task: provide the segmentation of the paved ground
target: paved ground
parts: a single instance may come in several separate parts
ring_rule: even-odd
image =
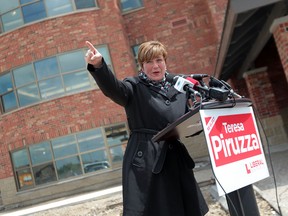
[[[282,216],[288,216],[288,144],[277,146],[270,149],[271,155],[267,154],[267,163],[269,164],[270,176],[269,178],[262,180],[254,184],[254,189],[261,197],[265,199],[265,203],[269,204],[278,212],[282,211]],[[111,206],[117,208],[121,211],[121,193],[122,187],[118,186],[113,188],[72,197],[55,200],[50,202],[12,211],[0,213],[1,216],[11,216],[34,215],[40,215],[35,212],[43,212],[42,215],[64,215],[60,213],[55,214],[48,213],[52,209],[60,209],[66,206],[74,207],[79,206],[79,203],[86,203],[81,207],[87,209],[93,200],[99,200],[104,203],[111,202]],[[197,180],[200,184],[201,188],[205,188],[205,193],[209,192],[207,185],[209,185],[213,180],[213,176],[208,159],[204,159],[197,163],[195,170],[195,175]],[[268,214],[264,213],[262,208],[268,208],[262,205],[263,202],[257,202],[260,213],[261,216],[278,215],[275,211],[270,211],[268,206],[269,212],[273,212]],[[225,197],[220,197],[215,196],[215,198],[219,198],[218,202],[228,211]],[[88,215],[98,215],[99,210],[93,208]],[[215,213],[212,215],[229,215],[224,213],[219,214]],[[218,206],[213,204],[213,208],[219,208]],[[208,188],[212,188],[211,192],[213,195],[213,186]],[[97,211],[97,213],[93,214],[93,211]],[[112,216],[111,213],[106,215]],[[114,200],[110,199],[114,196]],[[275,198],[277,194],[278,199]],[[268,152],[267,148],[265,152]]]
[[[286,145],[277,146],[270,149],[271,153],[271,158],[268,154],[266,158],[269,167],[270,177],[254,184],[257,190],[263,198],[267,200],[276,210],[280,209],[282,213],[282,216],[288,216],[288,144],[284,144]],[[267,153],[267,148],[266,151]]]

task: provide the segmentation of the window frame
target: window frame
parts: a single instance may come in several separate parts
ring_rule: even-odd
[[[44,101],[47,101],[67,96],[94,89],[99,89],[95,81],[91,75],[87,70],[87,67],[84,58],[87,48],[82,48],[80,49],[72,50],[58,54],[54,56],[49,56],[49,57],[32,62],[29,63],[16,68],[12,68],[11,70],[0,75],[0,77],[10,74],[11,83],[12,85],[11,90],[1,93],[0,94],[0,109],[1,113],[8,113],[12,111],[16,110],[20,108],[26,107],[40,103]],[[62,72],[60,65],[60,57],[66,55],[67,55],[79,52],[82,53],[82,57],[84,62],[83,66],[73,70],[69,71]],[[39,62],[51,59],[56,58],[56,65],[53,65],[58,69],[58,73],[49,75],[40,79],[38,77],[35,65]],[[48,81],[55,78],[60,79],[62,92],[59,94],[54,94],[50,97],[43,97],[41,90],[41,83]],[[18,90],[24,87],[31,86],[35,84],[36,85],[39,98],[36,102],[26,103],[22,106],[20,100],[21,96],[18,95]],[[14,69],[16,72],[17,70],[25,67],[30,68],[29,65],[31,65],[32,70],[35,80],[30,82],[28,82],[22,85],[16,86],[15,79],[20,79],[15,77]],[[82,73],[84,72],[86,73],[88,78],[87,82],[82,82],[85,84],[85,88],[81,87],[76,89],[70,89],[71,85],[65,85],[65,76],[74,75],[78,73]],[[3,97],[13,91],[16,98],[16,106],[14,106],[8,110],[5,109],[5,105]],[[107,64],[113,73],[113,66],[110,49],[108,44],[101,44],[99,45],[95,45],[95,47],[100,49],[104,49],[108,58],[106,61]]]
[[[120,0],[120,7],[122,14],[125,14],[130,13],[136,11],[137,11],[144,8],[144,0],[138,0],[141,6],[127,9],[124,9],[122,4],[122,0]],[[136,0],[126,0],[129,1],[133,2]]]
[[[118,169],[122,164],[123,158],[128,141],[129,133],[127,122],[121,122],[115,124],[94,128],[87,130],[55,138],[48,140],[35,144],[27,145],[24,147],[15,149],[9,152],[16,186],[17,191],[24,191],[45,186],[49,184],[56,184],[59,182],[64,181],[68,179],[75,179],[80,178],[83,176],[92,175],[96,175],[103,172],[109,172],[113,170]],[[103,142],[103,146],[81,152],[77,135],[86,133],[88,132],[97,131],[99,130],[102,136]],[[74,137],[78,151],[75,153],[56,158],[53,149],[52,142],[58,139],[64,139],[69,136]],[[70,176],[66,178],[61,178],[57,171],[57,162],[73,158],[78,157],[80,161],[81,173],[75,176]],[[37,163],[32,164],[32,157],[30,148],[39,147],[44,143],[48,143],[51,154],[51,160],[48,160]],[[127,139],[123,140],[120,144],[114,145],[108,145],[107,137],[106,128],[117,127],[122,128],[122,132],[126,132]],[[42,183],[36,182],[37,180],[36,172],[34,172],[37,168],[42,167],[49,166],[49,164],[53,164],[54,175],[53,173],[52,179],[55,175],[56,180],[49,181]],[[85,170],[87,163],[85,165],[81,157],[84,155],[102,152],[106,155],[106,161],[102,161],[98,162],[96,161],[91,164],[93,167],[93,163],[96,165],[96,169],[88,172]],[[17,158],[13,158],[13,154],[24,150],[26,152],[28,160],[28,164],[24,166],[16,167],[14,162]],[[117,147],[120,146],[125,149],[123,149],[123,153],[121,161],[114,162],[111,153],[111,148]],[[27,186],[23,185],[23,179],[19,181],[19,177],[18,173],[27,169],[31,175],[32,186],[28,181]],[[97,169],[97,164],[100,164],[100,169]]]
[[[70,4],[71,2],[72,11],[58,14],[50,16],[48,13],[48,8],[46,2],[47,0],[33,0],[33,1],[21,4],[20,0],[19,1],[19,5],[18,3],[17,7],[10,8],[9,10],[2,13],[0,13],[0,34],[3,34],[1,33],[12,31],[22,27],[30,24],[31,23],[38,22],[47,19],[55,17],[72,13],[79,11],[93,9],[99,9],[99,5],[97,0],[93,0],[93,2],[95,6],[91,7],[87,7],[78,9],[75,2],[77,0],[69,0]],[[43,1],[44,9],[46,16],[45,16],[42,18],[36,19],[32,21],[26,22],[25,21],[23,11],[23,7],[24,7],[37,3],[41,3],[39,2]],[[5,25],[2,20],[2,16],[17,10],[19,9],[20,12],[21,24],[11,28],[12,29],[5,30],[4,27]]]

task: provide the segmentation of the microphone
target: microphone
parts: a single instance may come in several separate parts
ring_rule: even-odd
[[[178,91],[186,94],[187,99],[190,98],[195,106],[197,104],[197,100],[195,96],[201,97],[201,95],[198,91],[194,90],[194,87],[197,85],[199,85],[199,82],[196,80],[192,80],[194,79],[190,78],[191,80],[190,82],[189,78],[186,79],[182,77],[176,76],[178,77],[174,77],[174,80],[177,80],[174,86],[174,88]]]
[[[213,87],[201,86],[198,80],[196,80],[190,77],[184,78],[175,76],[174,79],[177,79],[176,84],[175,82],[174,88],[180,92],[193,94],[208,100],[213,98],[214,99],[221,101],[225,101],[230,93],[230,91],[226,89],[224,89]]]
[[[222,89],[228,90],[232,95],[238,97],[238,98],[242,98],[244,97],[240,95],[235,92],[234,91],[230,85],[226,82],[222,80],[221,81],[217,79],[214,77],[210,77],[209,86],[214,87],[216,87]]]
[[[177,80],[174,86],[174,88],[180,92],[185,93],[188,91],[195,93],[196,91],[194,90],[194,86],[197,86],[197,81],[199,86],[199,82],[196,80],[195,80],[196,82],[195,83],[191,77],[190,79],[188,78],[186,79],[180,76],[176,78],[178,79]]]
[[[188,80],[195,85],[193,85],[193,87],[194,90],[196,90],[201,93],[202,97],[207,98],[205,99],[210,99],[212,98],[220,101],[224,101],[228,98],[229,92],[230,94],[229,90],[225,89],[218,88],[212,87],[208,88],[207,86],[201,86],[199,82],[196,80],[189,77],[186,79]]]
[[[190,74],[192,75],[187,75],[190,77],[194,79],[199,81],[203,79],[204,78],[210,76],[207,74]]]
[[[174,74],[168,73],[166,77],[166,80],[173,85],[174,85],[177,80],[178,77],[179,76]]]

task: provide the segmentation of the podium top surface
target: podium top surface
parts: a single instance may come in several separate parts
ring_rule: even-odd
[[[197,135],[202,132],[202,123],[201,123],[199,110],[208,109],[220,109],[224,108],[243,107],[248,107],[252,105],[251,99],[245,98],[238,98],[236,99],[231,99],[224,101],[211,101],[205,102],[196,107],[185,114],[175,121],[153,136],[152,141],[157,142],[173,138],[186,137],[192,137]]]

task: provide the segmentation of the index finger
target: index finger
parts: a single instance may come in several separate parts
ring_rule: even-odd
[[[96,48],[88,41],[86,41],[86,45],[88,46],[91,51],[93,51],[94,54],[96,50]]]

